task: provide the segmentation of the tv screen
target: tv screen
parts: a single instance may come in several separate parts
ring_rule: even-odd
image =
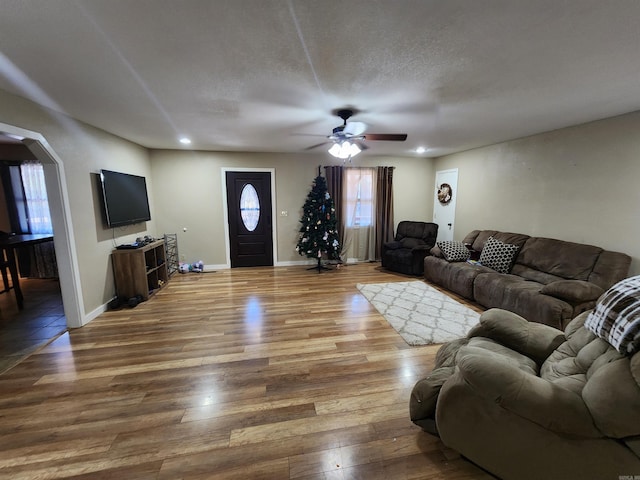
[[[100,178],[105,218],[107,224],[110,228],[138,223],[151,220],[145,177],[101,169]]]

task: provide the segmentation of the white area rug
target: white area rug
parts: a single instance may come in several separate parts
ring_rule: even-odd
[[[410,345],[423,345],[444,343],[459,338],[464,337],[473,326],[478,323],[479,314],[439,291],[421,281],[411,281],[376,284],[357,284],[358,289],[385,318],[403,338]]]

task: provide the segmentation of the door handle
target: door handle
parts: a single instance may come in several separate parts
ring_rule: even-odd
[[[449,223],[447,224],[450,230],[451,230],[452,227],[452,223]]]

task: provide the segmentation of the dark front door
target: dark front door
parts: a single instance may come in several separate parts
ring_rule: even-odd
[[[271,174],[267,172],[226,172],[226,181],[228,210],[230,255],[231,267],[272,266],[273,262],[271,185]]]

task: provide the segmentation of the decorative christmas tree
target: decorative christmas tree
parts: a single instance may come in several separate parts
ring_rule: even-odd
[[[317,268],[319,273],[326,268],[321,265],[323,253],[329,259],[341,261],[340,256],[341,247],[339,241],[334,203],[328,192],[325,178],[321,176],[320,172],[314,180],[311,191],[308,195],[303,207],[303,214],[300,221],[301,225],[299,239],[296,248],[299,254],[317,260]]]

